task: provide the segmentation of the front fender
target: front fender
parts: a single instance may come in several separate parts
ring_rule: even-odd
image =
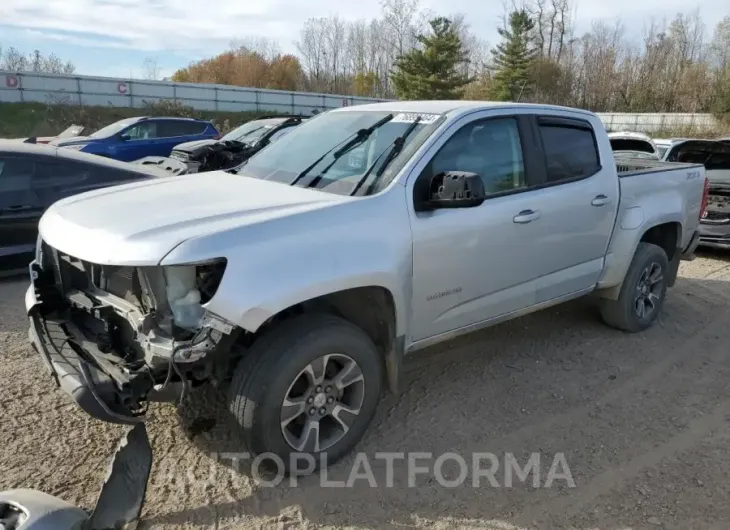
[[[160,262],[162,266],[196,262],[223,256],[228,262],[221,283],[206,309],[253,333],[265,322],[280,312],[299,303],[344,290],[362,287],[382,287],[391,293],[395,306],[397,335],[404,335],[410,304],[412,265],[412,246],[409,222],[404,204],[404,189],[398,184],[393,191],[365,199],[349,201],[336,207],[318,210],[237,231],[188,240],[177,247]]]

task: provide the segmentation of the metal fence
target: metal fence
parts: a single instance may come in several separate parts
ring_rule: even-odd
[[[710,114],[674,113],[598,113],[599,117],[609,131],[634,131],[648,133],[664,131],[685,131],[689,133],[693,131],[700,131],[717,130],[721,124]]]
[[[221,85],[121,79],[101,77],[9,72],[0,71],[0,102],[23,102],[64,103],[89,106],[142,107],[147,103],[172,100],[198,110],[219,111],[262,111],[304,114],[345,106],[384,101],[372,98],[248,88]]]
[[[104,77],[58,75],[54,74],[0,72],[0,102],[24,102],[63,103],[94,106],[142,107],[147,103],[172,100],[198,110],[221,111],[265,111],[285,113],[310,114],[314,111],[387,100],[381,99],[325,94],[247,88],[221,85],[121,79]],[[608,131],[626,130],[650,133],[669,130],[702,130],[717,129],[719,124],[711,114],[681,114],[659,113],[640,114],[624,113],[598,113]]]

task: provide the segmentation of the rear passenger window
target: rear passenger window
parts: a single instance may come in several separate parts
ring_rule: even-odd
[[[158,137],[172,137],[203,134],[208,124],[201,122],[178,120],[170,120],[168,121],[160,121],[158,124]]]
[[[34,169],[34,165],[33,160],[29,158],[13,157],[6,157],[0,156],[0,192],[6,192],[29,191],[31,188],[31,181]]]
[[[545,153],[547,170],[547,182],[552,183],[591,176],[600,169],[600,161],[593,131],[587,127],[564,125],[547,120],[539,124],[540,132]]]

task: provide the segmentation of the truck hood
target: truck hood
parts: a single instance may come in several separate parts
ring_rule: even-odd
[[[98,190],[66,198],[52,205],[42,217],[39,226],[40,235],[48,245],[77,258],[102,265],[145,266],[157,265],[172,250],[186,240],[338,204],[354,198],[221,172],[209,172],[202,176],[197,174],[135,183]]]

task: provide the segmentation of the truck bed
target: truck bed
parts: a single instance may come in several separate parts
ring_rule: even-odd
[[[605,274],[599,285],[602,289],[620,284],[636,248],[636,234],[645,232],[647,226],[655,226],[673,222],[681,229],[677,236],[676,246],[682,251],[689,246],[699,225],[700,211],[704,188],[705,170],[703,165],[628,158],[615,161],[619,178],[620,198],[616,224],[607,255],[607,264]]]
[[[626,159],[616,160],[616,167],[619,178],[645,174],[678,170],[679,169],[704,168],[703,164],[695,164],[671,162],[642,159],[624,158]]]

